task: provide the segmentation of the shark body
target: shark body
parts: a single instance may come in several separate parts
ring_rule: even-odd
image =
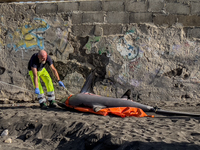
[[[172,111],[164,110],[159,108],[146,105],[139,103],[129,99],[130,97],[130,90],[129,90],[120,98],[116,98],[100,96],[98,95],[92,94],[93,89],[92,85],[94,77],[94,72],[95,71],[91,72],[82,88],[80,93],[78,94],[73,95],[68,99],[68,103],[70,106],[79,107],[86,107],[93,108],[94,111],[97,112],[101,109],[105,108],[120,107],[134,107],[142,109],[145,112],[154,112],[158,114],[168,115],[172,115],[187,116],[200,117],[200,114],[196,114],[184,112]],[[66,97],[65,99],[61,100],[60,106],[64,106],[66,101]]]

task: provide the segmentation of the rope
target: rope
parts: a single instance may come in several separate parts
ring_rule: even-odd
[[[24,88],[14,85],[1,81],[0,82],[1,83],[6,84],[11,86],[19,88],[30,92],[34,93],[34,92],[25,88]]]
[[[73,93],[68,90],[66,89],[68,88],[63,88],[69,93],[67,94],[74,95]]]
[[[29,90],[25,88],[22,88],[22,87],[11,84],[1,81],[0,82],[1,83],[12,86],[18,88],[28,91],[32,93],[35,93],[31,90]],[[73,93],[68,90],[66,89],[68,88],[63,88],[69,93],[67,94],[74,95]]]

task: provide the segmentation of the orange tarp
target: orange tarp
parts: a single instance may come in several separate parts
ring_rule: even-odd
[[[69,105],[69,100],[72,95],[70,95],[66,101],[65,104],[68,107],[73,108],[79,111],[84,112],[88,112],[101,115],[105,116],[111,114],[112,114],[122,117],[128,117],[132,116],[137,117],[155,117],[152,115],[147,115],[142,109],[133,107],[122,107],[106,108],[102,109],[97,112],[95,112],[92,108],[80,107],[76,107]]]

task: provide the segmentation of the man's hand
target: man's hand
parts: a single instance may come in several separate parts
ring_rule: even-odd
[[[39,88],[35,88],[35,94],[40,94],[40,92]]]
[[[62,87],[66,88],[61,80],[60,82],[59,80],[59,85]]]

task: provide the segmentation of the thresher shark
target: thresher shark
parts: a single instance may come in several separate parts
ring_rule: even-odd
[[[129,90],[120,98],[115,98],[102,96],[93,94],[92,91],[93,91],[92,88],[93,80],[95,76],[95,71],[92,71],[87,78],[87,79],[82,88],[80,93],[79,94],[71,95],[68,97],[64,98],[58,102],[58,105],[65,108],[67,107],[76,108],[74,107],[88,108],[94,112],[98,112],[106,108],[124,108],[126,107],[137,108],[141,109],[145,112],[153,112],[157,114],[168,115],[183,116],[187,116],[200,117],[200,114],[194,114],[186,112],[172,111],[164,110],[159,108],[146,105],[139,103],[129,99],[131,91]]]

